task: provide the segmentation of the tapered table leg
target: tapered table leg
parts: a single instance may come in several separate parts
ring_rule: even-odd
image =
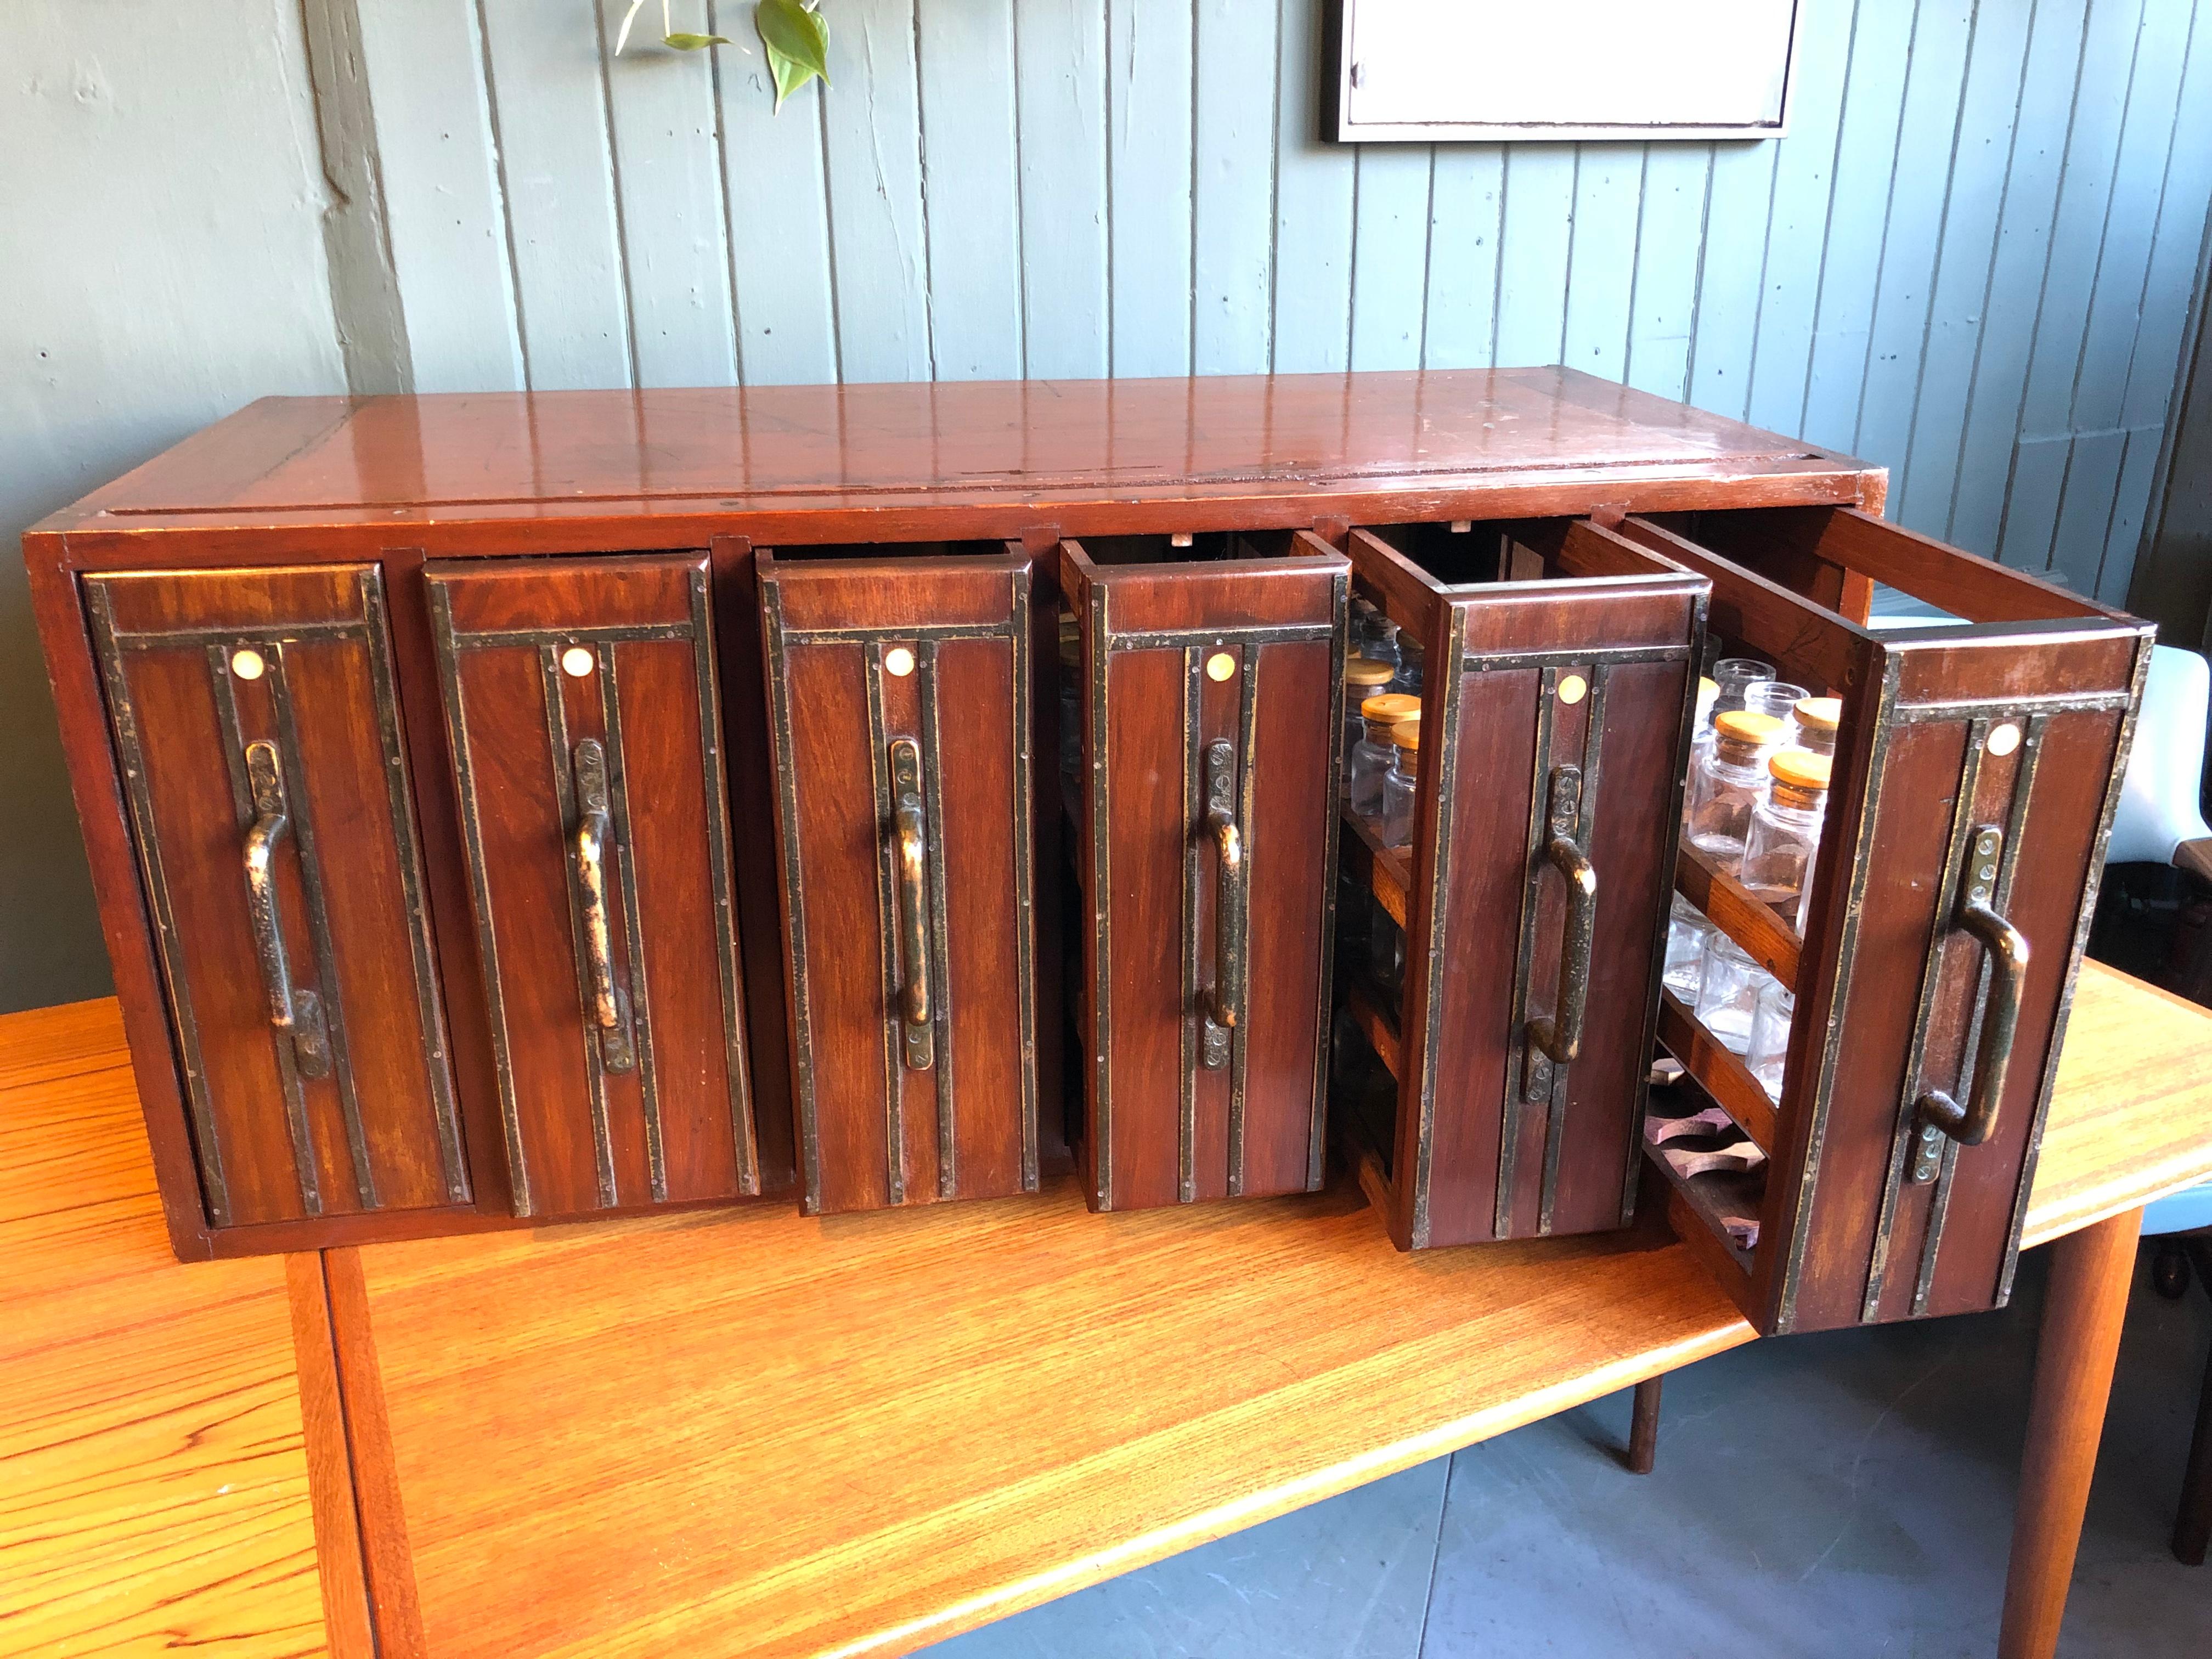
[[[2055,1243],[2046,1301],[2042,1317],[2000,1635],[1999,1659],[2053,1659],[2088,1495],[2131,1279],[2142,1214],[2139,1208],[2081,1230]]]
[[[1635,1386],[1627,1466],[1630,1472],[1639,1474],[1650,1474],[1655,1465],[1663,1376],[1649,1378]]]

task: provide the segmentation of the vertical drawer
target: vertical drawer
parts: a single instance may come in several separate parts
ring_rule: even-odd
[[[86,576],[82,582],[179,1049],[205,1211],[213,1227],[468,1204],[471,1189],[455,1106],[422,890],[379,569],[356,565]]]
[[[756,554],[763,615],[805,1208],[817,1214],[1034,1191],[1038,1184],[1039,968],[1035,773],[1039,742],[1036,623],[1029,555],[997,547],[987,553],[927,550],[890,560],[830,549]]]
[[[1347,988],[1347,1012],[1393,1073],[1386,1110],[1364,1125],[1370,1155],[1365,1172],[1401,1249],[1601,1231],[1626,1224],[1636,1196],[1639,1102],[1652,1036],[1681,770],[1707,583],[1607,531],[1583,522],[1547,521],[1509,526],[1404,526],[1352,533],[1349,549],[1360,587],[1423,647],[1425,678],[1413,840],[1386,849],[1367,821],[1347,822],[1347,869],[1406,939],[1402,994],[1392,999],[1354,977]]]
[[[1344,631],[1349,566],[1342,555],[1304,532],[1295,537],[1210,537],[1178,549],[1163,536],[1062,542],[1060,582],[1079,629],[1080,763],[1070,807],[1082,907],[1084,1115],[1080,1152],[1090,1202],[1103,1210],[1314,1189],[1321,1182]]]
[[[2056,588],[1845,507],[1708,514],[1662,526],[1629,519],[1620,532],[1711,579],[1711,626],[1724,648],[1772,660],[1789,678],[1841,698],[1834,769],[1802,937],[1685,844],[1677,869],[1680,889],[1796,994],[1795,1018],[1778,1102],[1677,1002],[1666,1007],[1662,1037],[1686,1069],[1692,1101],[1719,1105],[1770,1155],[1757,1172],[1685,1178],[1655,1154],[1674,1185],[1678,1228],[1703,1245],[1753,1321],[1770,1332],[1814,1329],[1993,1308],[2008,1297],[2034,1162],[2150,648],[2150,627]],[[1952,618],[1932,626],[1869,627],[1867,604],[1877,583],[1919,597]]]
[[[707,562],[695,554],[433,564],[425,571],[460,811],[514,1209],[519,1215],[560,1215],[750,1194],[760,1186],[741,1021],[743,1009]]]

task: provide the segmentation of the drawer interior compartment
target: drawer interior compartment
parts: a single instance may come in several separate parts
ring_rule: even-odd
[[[1740,1032],[1717,1030],[1714,993],[1667,1000],[1658,1034],[1694,1085],[1772,1157],[1757,1234],[1739,1290],[1748,1316],[1768,1331],[1816,1328],[1991,1308],[2008,1297],[2034,1158],[2148,655],[2148,626],[2055,587],[1844,507],[1722,512],[1619,526],[1621,537],[1711,580],[1711,655],[1762,659],[1783,679],[1834,700],[1833,756],[1801,902],[1777,904],[1768,871],[1744,871],[1726,847],[1680,845],[1674,886],[1712,928],[1794,998],[1778,1086],[1760,1086]],[[1868,621],[1881,588],[1909,594],[1948,619],[1888,626]]]
[[[1308,532],[1066,540],[1058,550],[1064,640],[1062,728],[1073,763],[1062,775],[1081,933],[1078,1024],[1085,1069],[1079,1150],[1089,1203],[1104,1210],[1309,1190],[1321,1184],[1344,653],[1350,567],[1343,555]]]
[[[1653,1033],[1679,800],[1680,751],[1694,703],[1694,665],[1706,580],[1607,529],[1575,520],[1387,527],[1352,532],[1349,548],[1358,589],[1419,651],[1423,666],[1413,765],[1373,809],[1373,752],[1350,776],[1342,842],[1342,1010],[1395,1079],[1395,1105],[1359,1151],[1401,1249],[1613,1229],[1631,1215],[1639,1165],[1638,1104]]]

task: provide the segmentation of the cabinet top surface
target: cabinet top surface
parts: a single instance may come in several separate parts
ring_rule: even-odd
[[[258,525],[749,514],[1262,499],[1352,513],[1378,496],[1431,498],[1436,509],[1503,490],[1526,511],[1530,491],[1571,485],[1592,502],[1646,503],[1652,486],[1699,480],[1734,500],[1860,501],[1878,468],[1567,368],[1545,368],[1106,381],[988,382],[263,399],[187,440],[38,526],[67,532]],[[978,523],[951,533],[1001,533]]]

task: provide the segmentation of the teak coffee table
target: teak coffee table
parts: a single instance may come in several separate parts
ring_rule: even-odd
[[[784,1208],[727,1211],[179,1266],[169,1256],[114,1004],[100,1001],[0,1018],[0,1653],[93,1653],[216,1643],[231,1655],[891,1654],[935,1640],[1754,1339],[1727,1295],[1654,1218],[1631,1233],[1402,1255],[1348,1182],[1313,1197],[1091,1217],[1064,1173],[1036,1197],[911,1212],[806,1219]],[[2142,1204],[2212,1172],[2212,1015],[2092,963],[2084,971],[2026,1228],[2028,1244],[2056,1243],[2003,1620],[2002,1655],[2053,1653],[2119,1334]]]

